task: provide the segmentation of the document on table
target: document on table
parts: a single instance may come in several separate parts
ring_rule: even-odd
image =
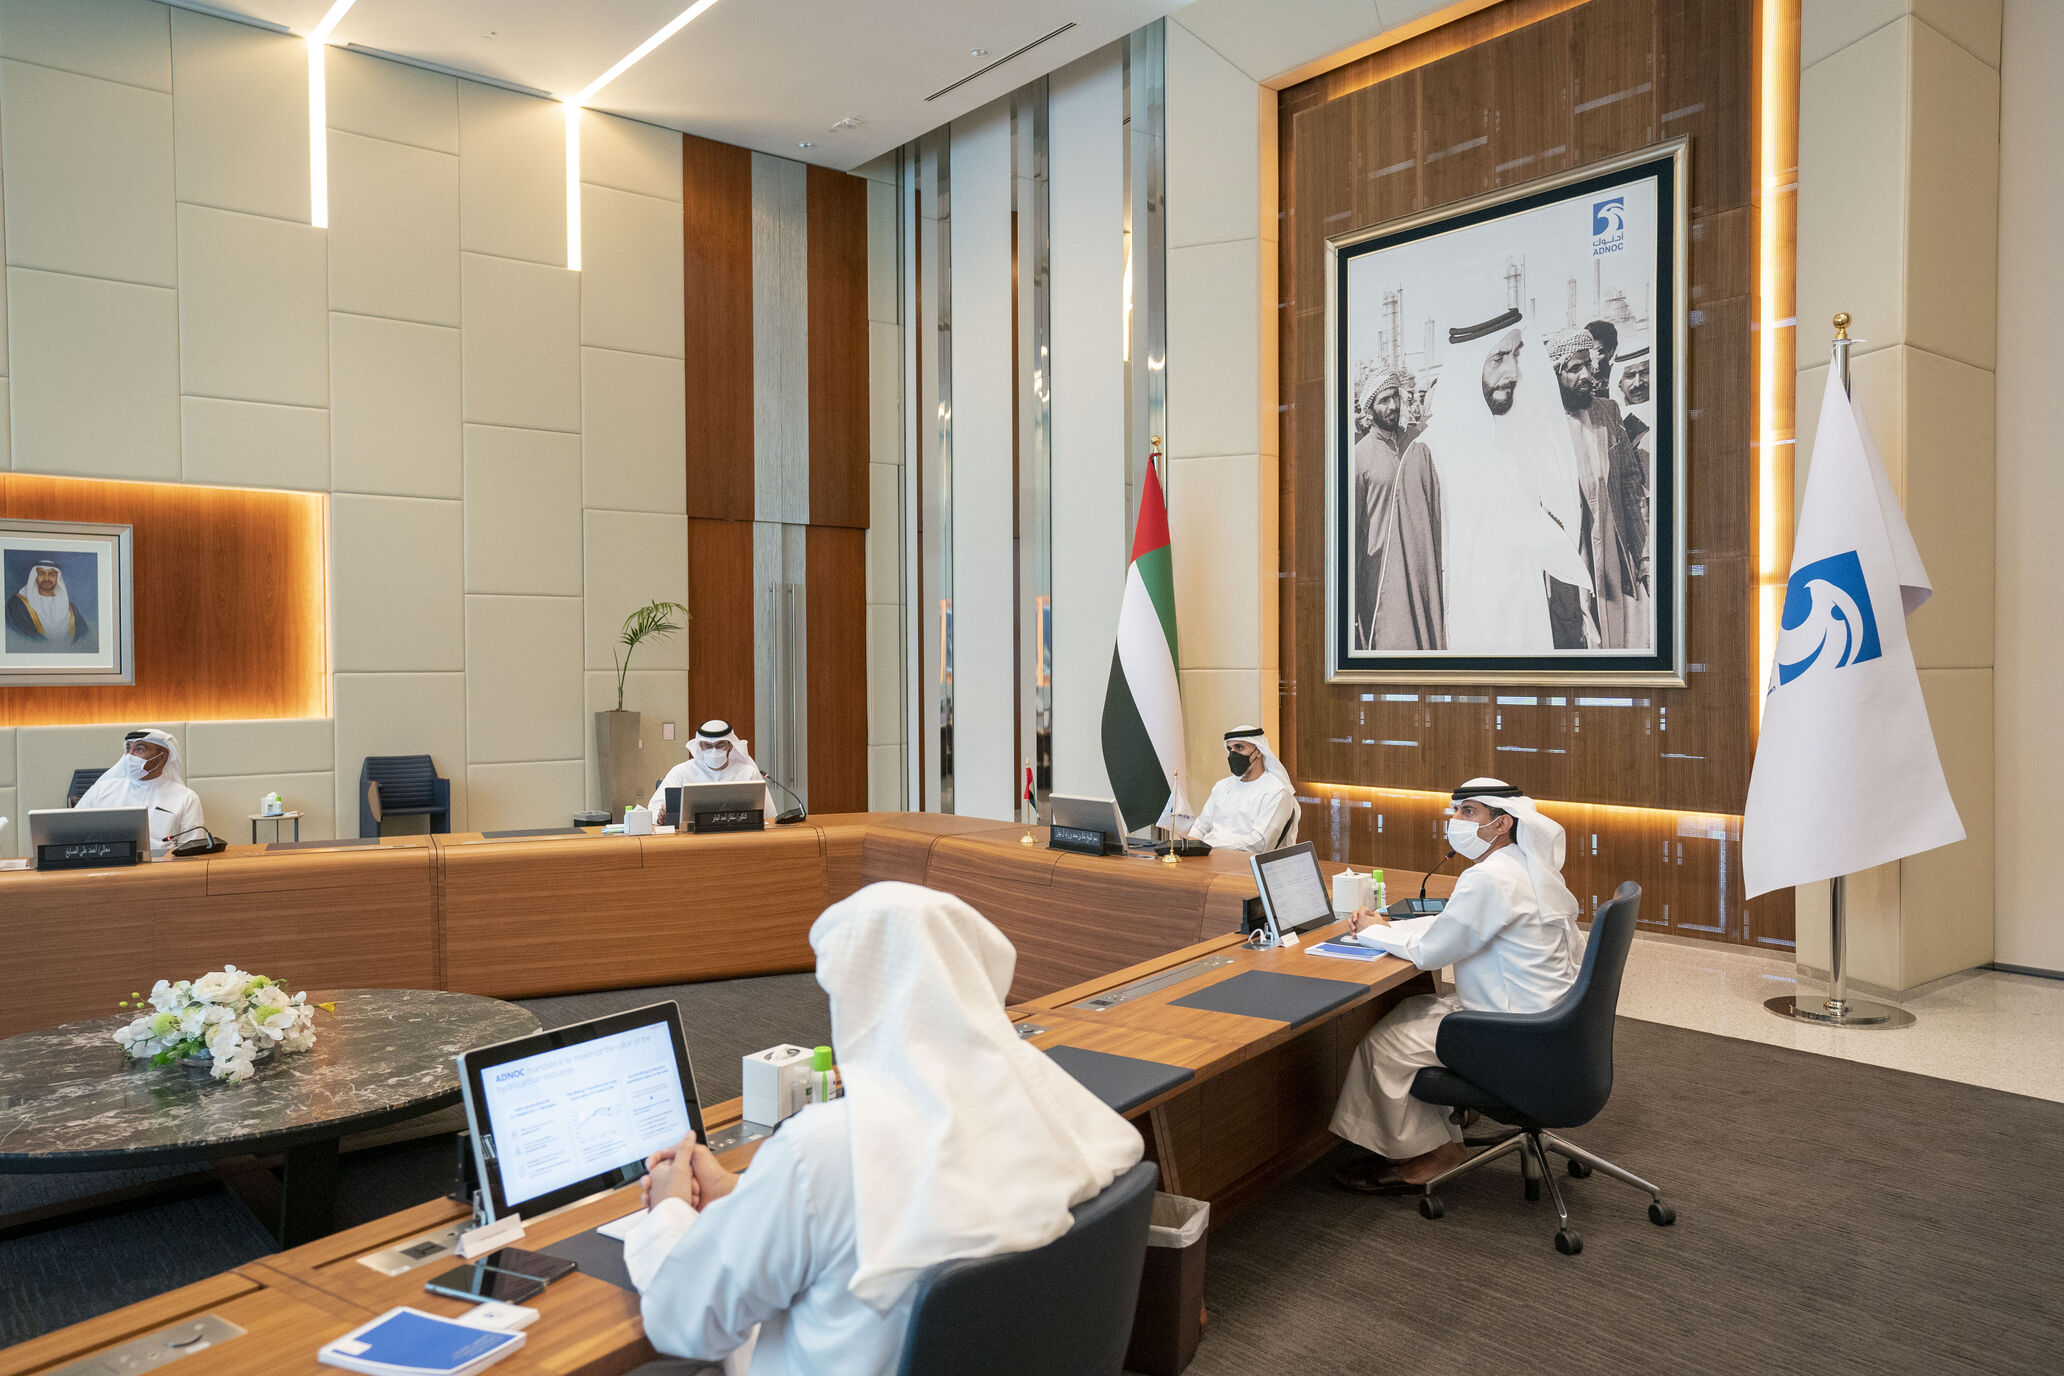
[[[1314,943],[1308,950],[1309,955],[1366,962],[1383,958],[1388,952],[1378,949],[1332,942]]]
[[[647,1211],[641,1210],[598,1226],[594,1231],[600,1235],[621,1242],[626,1240],[630,1232],[646,1217]]]

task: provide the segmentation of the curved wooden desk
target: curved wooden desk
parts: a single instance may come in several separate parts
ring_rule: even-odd
[[[39,1027],[105,995],[108,1004],[158,973],[196,973],[225,959],[308,982],[371,982],[366,969],[413,970],[442,988],[514,996],[809,969],[808,927],[825,905],[879,879],[920,882],[963,896],[1005,931],[1020,951],[1012,1016],[1045,1029],[1029,1041],[1159,1061],[1193,1071],[1192,1080],[1128,1109],[1170,1189],[1211,1200],[1215,1222],[1331,1148],[1327,1122],[1344,1067],[1360,1038],[1390,1004],[1429,981],[1400,959],[1358,964],[1240,946],[1241,901],[1255,893],[1244,854],[1165,863],[1146,857],[1076,857],[1021,844],[1023,828],[924,813],[835,816],[755,835],[624,838],[586,834],[498,839],[466,834],[336,851],[233,849],[215,857],[123,871],[0,875],[0,935],[31,959],[0,965],[3,1016]],[[439,1199],[0,1352],[0,1376],[41,1374],[146,1334],[181,1337],[180,1325],[210,1313],[271,1341],[222,1343],[196,1371],[232,1376],[316,1370],[315,1347],[397,1303],[456,1315],[464,1306],[421,1291],[426,1272],[389,1277],[357,1264],[357,1257],[452,1226],[466,1210]],[[578,1273],[547,1290],[525,1348],[497,1368],[509,1376],[616,1376],[651,1358],[634,1295]],[[1365,985],[1354,1001],[1300,1024],[1181,1007],[1176,1000],[1249,969],[1305,974]],[[547,1245],[635,1208],[636,1186],[533,1221],[525,1246]],[[1106,1010],[1084,1007],[1095,996],[1215,954],[1233,959]],[[739,1100],[706,1107],[712,1131],[737,1121]],[[734,1169],[748,1162],[756,1141],[723,1154]],[[1391,872],[1399,891],[1420,876]]]
[[[1255,893],[1244,853],[1163,863],[1151,857],[1078,857],[1022,844],[1023,827],[935,814],[843,814],[747,835],[616,837],[589,832],[496,839],[473,833],[325,847],[234,846],[219,854],[119,869],[0,873],[0,1037],[100,1012],[160,978],[189,978],[228,962],[306,987],[411,987],[519,997],[808,970],[808,927],[827,905],[878,879],[921,883],[962,896],[1010,936],[1020,953],[1012,999],[1019,1002],[1239,927],[1241,902]]]

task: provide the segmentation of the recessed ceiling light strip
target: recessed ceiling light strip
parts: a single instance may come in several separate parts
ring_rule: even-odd
[[[574,103],[586,104],[623,73],[716,3],[718,0],[699,0],[681,13],[579,92],[573,99]]]
[[[1076,23],[1071,21],[1011,52],[978,70],[932,93],[924,98],[929,103],[993,71],[1018,57],[1076,27]]]
[[[326,133],[326,81],[325,50],[329,36],[356,0],[336,0],[306,38],[309,69],[309,111],[311,226],[326,228],[328,224]]]
[[[698,0],[574,95],[565,97],[566,141],[567,267],[577,272],[581,267],[580,126],[581,109],[622,74],[715,4],[718,0]]]

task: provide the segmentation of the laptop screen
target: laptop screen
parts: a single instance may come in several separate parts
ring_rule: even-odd
[[[485,1201],[496,1219],[513,1212],[533,1216],[590,1194],[638,1179],[651,1152],[678,1143],[691,1128],[701,1136],[703,1123],[675,1004],[668,1002],[504,1043],[460,1056],[467,1113]]]

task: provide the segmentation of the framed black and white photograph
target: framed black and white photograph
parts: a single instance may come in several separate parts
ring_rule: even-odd
[[[131,526],[0,519],[0,596],[4,596],[4,629],[0,629],[0,686],[79,685],[122,685],[134,682]]]
[[[1411,218],[1328,240],[1328,676],[1329,682],[1683,684],[1684,352],[1687,142],[1682,139]]]

